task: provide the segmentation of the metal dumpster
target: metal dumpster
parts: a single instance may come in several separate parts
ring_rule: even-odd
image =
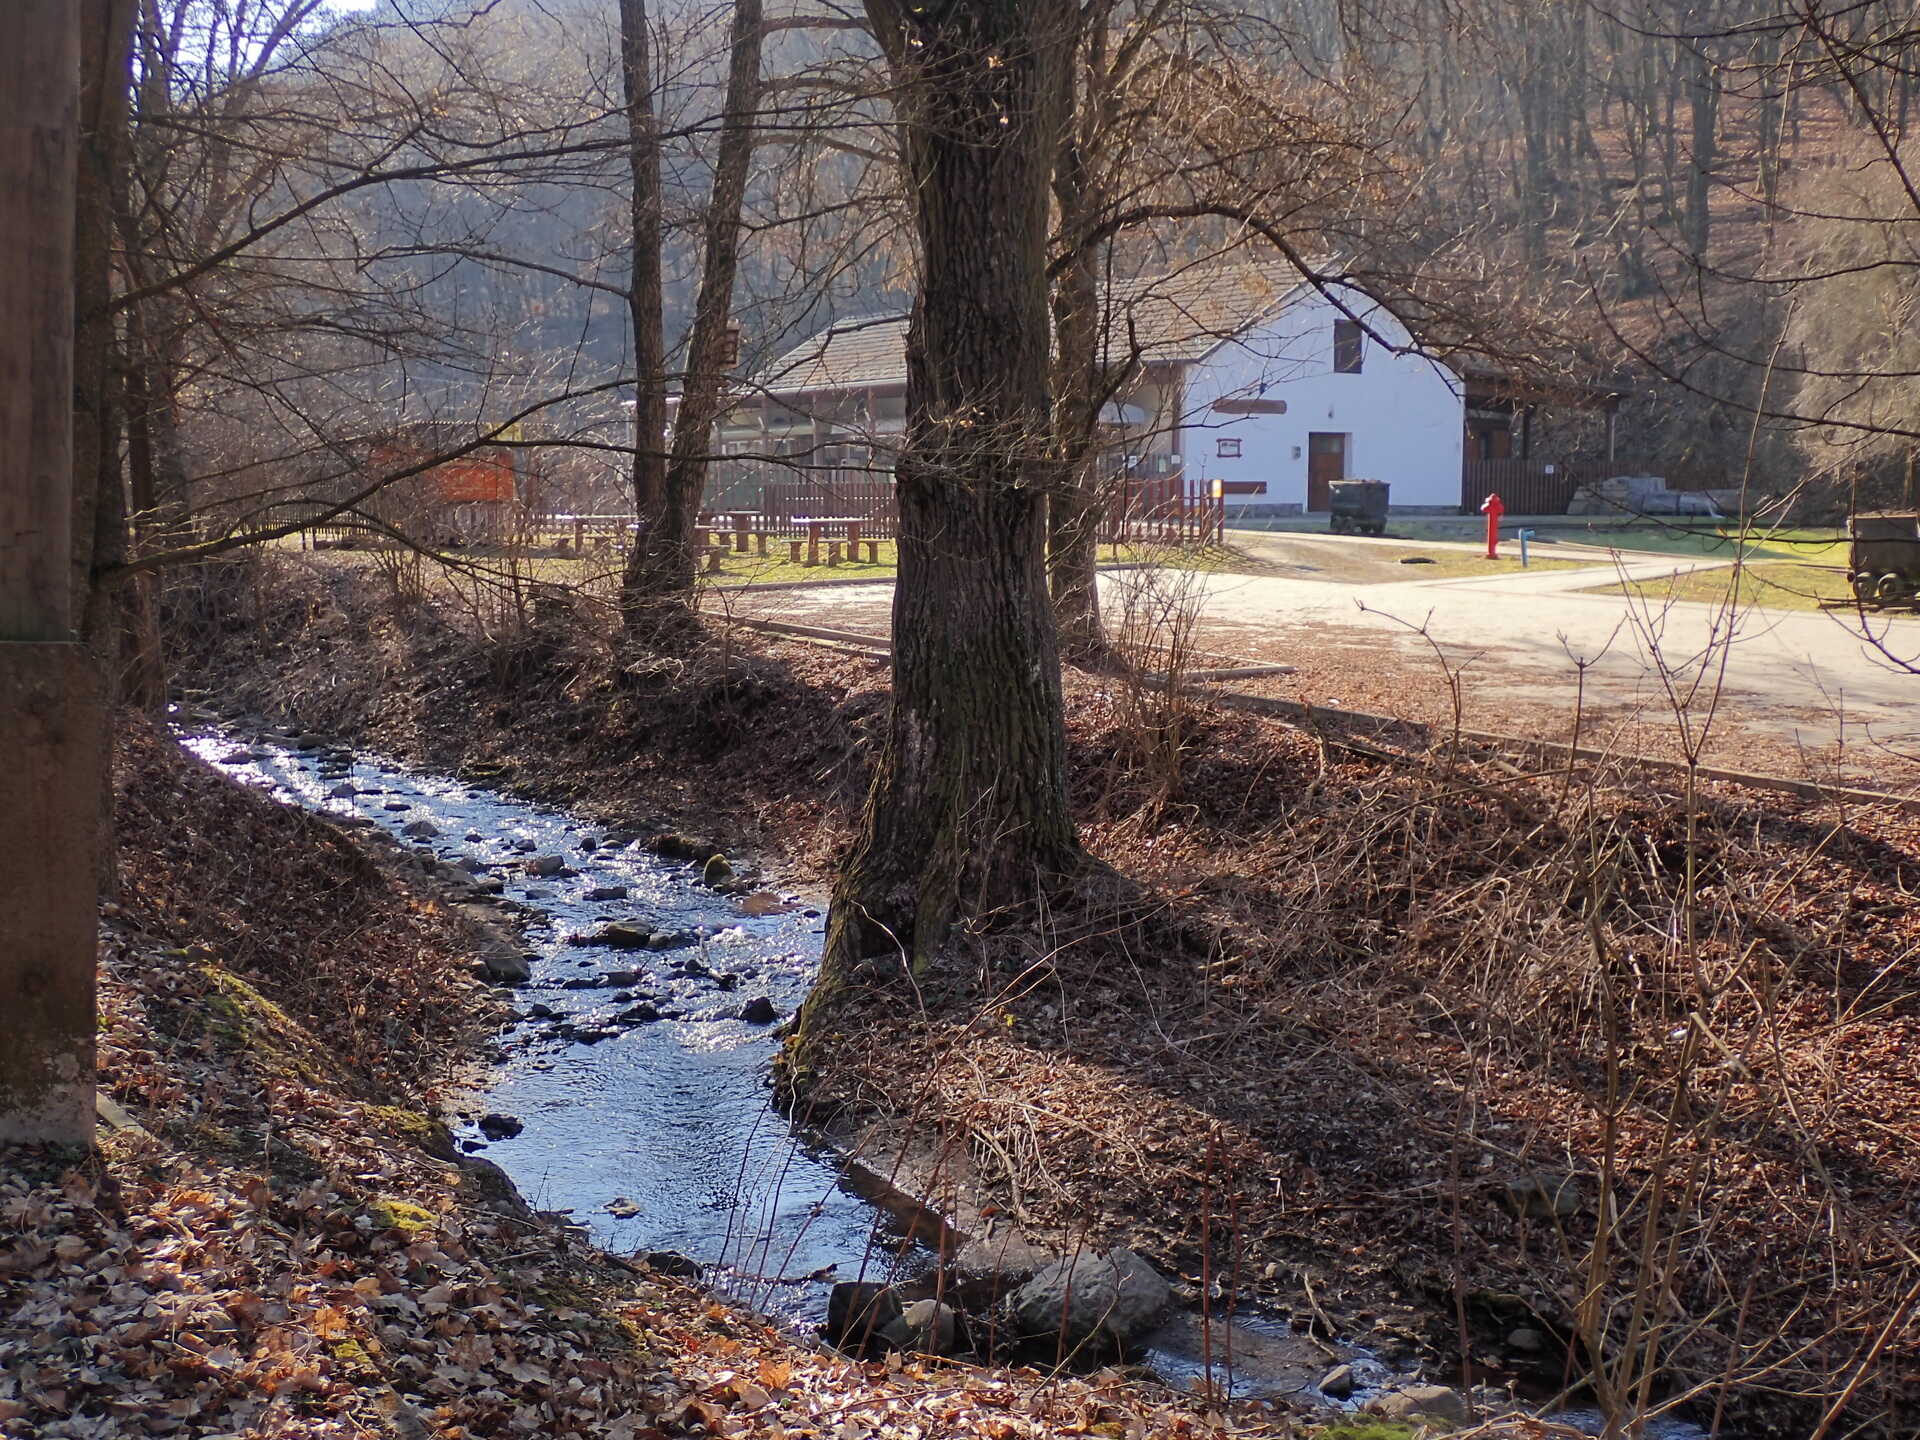
[[[1914,603],[1920,595],[1920,515],[1908,513],[1854,516],[1849,523],[1850,542],[1849,583],[1857,600],[1878,607]]]
[[[1390,485],[1386,482],[1367,479],[1349,479],[1330,482],[1330,529],[1332,533],[1378,535],[1384,534],[1388,511]]]

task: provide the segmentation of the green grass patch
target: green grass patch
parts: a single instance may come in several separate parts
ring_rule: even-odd
[[[1733,526],[1680,522],[1669,525],[1650,522],[1636,526],[1554,529],[1553,534],[1559,541],[1632,553],[1666,554],[1732,560],[1743,552],[1751,560],[1788,560],[1806,563],[1844,563],[1848,542],[1843,532],[1805,529],[1743,530]]]
[[[1308,1431],[1309,1440],[1412,1440],[1420,1428],[1408,1422],[1375,1418],[1355,1417],[1336,1421],[1331,1424]]]
[[[1737,593],[1735,566],[1693,571],[1671,577],[1595,587],[1586,593],[1630,594],[1656,606],[1672,601],[1724,606],[1737,595],[1737,604],[1767,609],[1818,611],[1824,601],[1849,599],[1850,593],[1846,572],[1793,561],[1763,560],[1739,568]]]

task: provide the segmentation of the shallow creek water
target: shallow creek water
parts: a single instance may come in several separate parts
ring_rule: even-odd
[[[533,1207],[563,1213],[615,1253],[673,1251],[701,1264],[714,1287],[794,1325],[818,1324],[834,1280],[925,1278],[938,1263],[938,1226],[883,1181],[793,1126],[771,1108],[767,1079],[779,1027],[742,1018],[748,1003],[764,996],[783,1020],[803,999],[817,964],[823,930],[821,910],[801,896],[782,893],[772,914],[702,885],[698,867],[666,860],[640,847],[600,845],[600,831],[563,812],[357,753],[349,760],[199,728],[181,732],[188,748],[226,773],[290,803],[377,826],[395,836],[422,820],[438,833],[405,842],[451,863],[472,862],[504,883],[503,902],[522,919],[532,978],[513,992],[520,1018],[502,1038],[504,1056],[457,1139],[503,1167]],[[1203,1336],[1196,1314],[1176,1314],[1139,1358],[1173,1385],[1210,1375],[1241,1395],[1315,1398],[1314,1381],[1336,1363],[1352,1365],[1362,1398],[1399,1377],[1362,1349],[1303,1338],[1284,1322],[1246,1315]],[[685,939],[675,950],[615,950],[568,943],[615,920]],[[496,1112],[519,1119],[522,1133],[491,1143],[477,1129],[478,1115]],[[563,857],[567,873],[533,877],[524,864],[533,855]],[[1677,1424],[1658,1432],[1675,1440],[1701,1433]],[[631,1018],[644,1003],[661,1018]]]

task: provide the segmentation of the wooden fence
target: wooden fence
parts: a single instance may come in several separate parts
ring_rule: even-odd
[[[1161,544],[1188,547],[1221,543],[1225,520],[1225,499],[1216,496],[1190,497],[1181,495],[1154,506],[1115,506],[1105,514],[1099,538],[1102,544]]]
[[[1115,489],[1102,519],[1100,539],[1103,543],[1217,544],[1224,530],[1224,500],[1186,495],[1184,478],[1177,472],[1148,478],[1136,477],[1131,485]],[[864,537],[893,540],[898,534],[898,516],[892,482],[863,479],[773,483],[762,487],[760,506],[752,519],[752,528],[773,536],[795,538],[805,533],[798,519],[862,519]]]
[[[762,485],[754,528],[775,537],[796,538],[805,535],[804,527],[795,522],[800,518],[862,520],[862,535],[876,540],[897,538],[898,518],[892,481],[867,478],[835,478],[818,481],[781,482]]]
[[[1467,460],[1463,466],[1461,513],[1476,513],[1489,494],[1498,493],[1507,512],[1522,515],[1567,514],[1576,487],[1605,478],[1606,466],[1515,459]]]

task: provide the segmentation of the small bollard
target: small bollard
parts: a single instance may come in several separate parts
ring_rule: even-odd
[[[1533,537],[1535,532],[1531,529],[1523,528],[1517,532],[1520,548],[1520,563],[1524,569],[1529,565],[1529,542]]]

